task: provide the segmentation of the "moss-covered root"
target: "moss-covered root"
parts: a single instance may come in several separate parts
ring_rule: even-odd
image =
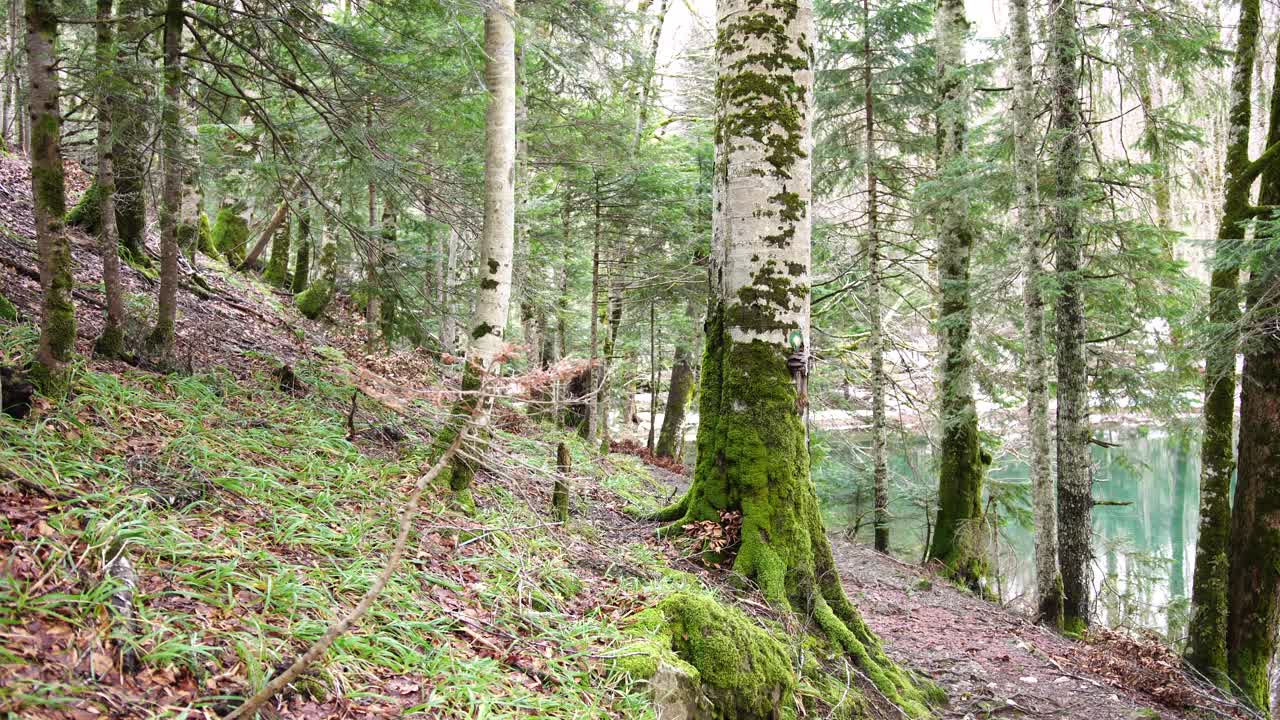
[[[945,696],[939,687],[904,670],[885,654],[876,636],[872,633],[841,589],[829,590],[824,587],[823,594],[814,600],[813,618],[825,636],[851,656],[859,669],[868,677],[883,696],[903,711],[908,717],[920,719],[932,717],[929,706],[944,701]]]
[[[697,698],[683,704],[703,706],[700,716],[726,720],[772,720],[778,717],[794,717],[796,678],[789,649],[780,638],[757,626],[742,612],[719,603],[708,594],[678,593],[664,600],[660,605],[637,615],[634,630],[654,638],[652,644],[620,660],[619,665],[634,677],[648,679],[654,676],[662,665],[671,667],[700,684],[698,689],[711,704],[710,709]]]

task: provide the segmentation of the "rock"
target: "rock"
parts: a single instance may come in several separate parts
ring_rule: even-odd
[[[664,720],[710,720],[713,716],[713,707],[702,691],[700,681],[688,672],[666,663],[659,663],[658,668],[649,681],[653,697],[655,715]]]

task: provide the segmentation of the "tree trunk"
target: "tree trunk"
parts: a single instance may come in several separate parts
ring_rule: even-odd
[[[143,149],[149,140],[145,95],[148,82],[144,69],[138,66],[138,57],[145,53],[135,53],[133,46],[145,42],[146,29],[142,19],[147,6],[145,0],[121,0],[118,6],[117,50],[115,68],[122,81],[120,86],[113,88],[112,119],[114,127],[114,140],[112,152],[116,190],[115,199],[117,228],[124,257],[134,264],[148,267],[152,264],[145,248],[146,211],[145,190],[145,167]]]
[[[1241,389],[1239,459],[1231,529],[1227,652],[1230,678],[1243,697],[1264,713],[1270,710],[1270,665],[1276,651],[1276,637],[1280,616],[1280,444],[1276,443],[1280,435],[1280,261],[1273,257],[1255,275],[1250,284],[1249,312],[1245,318],[1244,361]]]
[[[1085,327],[1082,268],[1083,243],[1078,229],[1081,199],[1079,177],[1081,124],[1079,94],[1079,51],[1075,0],[1052,0],[1049,51],[1052,76],[1055,190],[1052,232],[1055,246],[1057,281],[1059,292],[1056,304],[1057,382],[1057,441],[1059,564],[1063,582],[1063,628],[1069,632],[1080,633],[1090,622],[1091,513],[1093,505],[1089,447],[1088,382],[1085,352]]]
[[[310,225],[310,210],[304,198],[301,202],[298,214],[298,244],[294,271],[291,284],[291,291],[296,295],[306,290],[310,281],[310,264],[311,248]]]
[[[655,451],[656,443],[656,419],[659,376],[657,360],[656,339],[656,302],[651,299],[649,319],[650,361],[649,404],[649,412],[650,416],[646,448],[651,453]]]
[[[76,321],[72,293],[74,284],[71,248],[63,224],[66,209],[64,174],[60,138],[60,90],[57,69],[58,20],[53,0],[26,0],[27,42],[27,60],[29,75],[32,179],[35,222],[42,294],[40,334],[37,356],[40,368],[38,382],[48,393],[62,387],[65,380],[65,363],[73,357],[76,334]]]
[[[692,359],[688,348],[679,345],[675,351],[670,383],[668,390],[663,422],[654,453],[661,457],[675,457],[681,437],[681,430],[684,424],[687,404],[693,389],[693,377]]]
[[[393,202],[389,199],[384,203],[376,257],[379,285],[377,289],[381,301],[378,319],[380,340],[385,347],[390,348],[396,339],[396,326],[399,297],[394,285],[395,274],[392,269],[396,267],[397,215]]]
[[[480,397],[484,376],[496,371],[503,356],[504,334],[509,312],[514,244],[515,81],[515,9],[513,0],[495,0],[487,7],[485,19],[486,86],[490,96],[486,116],[485,211],[474,311],[468,329],[468,345],[462,385],[464,417],[471,417]],[[470,506],[470,487],[475,469],[467,461],[455,458],[450,467],[450,485],[465,508]],[[474,423],[481,427],[487,424],[487,413],[482,409]]]
[[[1280,619],[1280,453],[1275,442],[1280,435],[1280,257],[1256,257],[1251,264],[1246,313],[1240,321],[1244,363],[1240,386],[1239,456],[1230,529],[1226,651],[1230,679],[1245,699],[1264,712],[1270,711],[1270,666],[1276,651],[1276,635]],[[1272,162],[1261,172],[1259,206],[1280,206],[1280,166]],[[1269,148],[1280,141],[1280,63],[1274,74],[1267,139]]]
[[[599,407],[601,394],[600,389],[600,376],[596,371],[596,365],[599,358],[600,293],[601,287],[600,261],[602,226],[600,216],[599,185],[598,178],[595,183],[595,190],[592,259],[592,285],[590,303],[591,320],[590,329],[590,363],[587,373],[588,382],[587,387],[590,397],[590,404],[586,427],[586,440],[589,445],[594,445],[598,438]]]
[[[461,241],[456,230],[451,224],[445,242],[445,250],[441,266],[442,277],[439,285],[438,308],[440,313],[441,341],[442,352],[452,355],[458,351],[457,317],[452,311],[451,300],[453,295],[455,267],[458,263]]]
[[[552,496],[552,516],[557,522],[564,523],[568,521],[569,513],[569,474],[571,470],[571,457],[567,445],[561,441],[557,446],[556,456],[557,472],[554,481]]]
[[[608,454],[610,446],[609,411],[610,405],[610,389],[613,364],[618,334],[621,324],[623,309],[621,270],[622,259],[615,250],[609,263],[607,313],[604,318],[605,324],[601,361],[602,368],[601,377],[598,382],[596,411],[599,416],[597,422],[602,454]],[[624,425],[627,418],[623,418]]]
[[[722,522],[722,513],[741,513],[741,540],[731,566],[736,574],[753,582],[770,605],[814,621],[816,629],[849,654],[887,699],[915,718],[928,715],[921,695],[905,673],[893,666],[843,591],[825,533],[812,480],[803,417],[809,343],[810,300],[812,45],[816,40],[810,0],[721,0],[717,7],[716,162],[709,304],[701,390],[697,465],[692,486],[679,502],[657,514],[659,519],[675,521],[665,531],[676,532],[688,521]],[[788,360],[794,355],[799,360],[794,378]]]
[[[272,234],[271,253],[263,277],[264,281],[276,288],[285,289],[290,285],[290,279],[288,265],[289,255],[291,251],[291,228],[286,209],[286,213],[276,231]]]
[[[178,224],[185,144],[180,120],[181,48],[184,15],[183,0],[167,0],[165,13],[164,50],[164,100],[161,119],[164,157],[160,215],[161,241],[161,272],[156,325],[148,339],[148,353],[154,361],[164,366],[172,365],[174,360],[179,270]]]
[[[277,232],[288,216],[288,203],[282,200],[266,224],[252,248],[236,265],[236,269],[242,271],[255,267],[262,253],[275,237]],[[286,189],[286,194],[292,194],[293,188]]]
[[[97,190],[99,198],[99,245],[106,308],[103,330],[95,343],[95,353],[104,358],[123,358],[125,354],[123,291],[121,282],[117,231],[115,217],[115,185],[111,147],[112,89],[115,83],[113,48],[114,41],[113,0],[97,0],[97,16],[95,57],[98,67],[98,80],[95,92],[97,103]]]
[[[881,552],[888,553],[890,540],[889,529],[886,410],[885,403],[886,378],[884,364],[884,338],[881,299],[883,281],[879,218],[878,175],[876,164],[875,114],[871,42],[871,17],[869,0],[863,0],[864,42],[863,70],[866,135],[866,164],[868,236],[867,251],[869,260],[868,295],[867,305],[870,316],[870,347],[873,451],[872,455],[874,499],[874,547]]]
[[[941,427],[939,477],[939,505],[930,553],[958,582],[978,591],[986,571],[982,508],[982,488],[985,469],[984,454],[979,443],[977,416],[972,387],[970,263],[974,238],[964,193],[952,193],[940,207],[939,270],[941,297],[938,325],[941,337]],[[955,165],[965,157],[968,94],[964,78],[964,40],[968,28],[962,0],[940,0],[936,17],[938,70],[943,101],[938,115],[939,167],[944,176],[955,172]]]
[[[1224,202],[1211,278],[1208,335],[1212,343],[1206,357],[1201,454],[1200,499],[1200,523],[1192,590],[1192,618],[1189,625],[1188,661],[1211,680],[1221,683],[1228,675],[1226,645],[1228,610],[1228,552],[1231,526],[1229,496],[1231,479],[1234,471],[1233,442],[1236,383],[1237,322],[1240,317],[1238,286],[1239,266],[1237,249],[1244,232],[1241,225],[1249,217],[1250,183],[1241,181],[1250,164],[1248,146],[1251,117],[1251,86],[1260,20],[1260,3],[1256,0],[1242,0],[1232,72],[1226,155],[1224,163]]]
[[[1035,117],[1037,110],[1034,86],[1032,50],[1027,0],[1012,0],[1012,41],[1010,63],[1015,89],[1013,108],[1014,165],[1018,221],[1023,249],[1025,374],[1028,419],[1029,457],[1035,530],[1036,603],[1038,620],[1052,627],[1061,629],[1063,620],[1062,580],[1058,563],[1057,516],[1054,479],[1051,473],[1048,416],[1048,380],[1044,332],[1044,302],[1042,294],[1043,265],[1040,247],[1041,226]]]

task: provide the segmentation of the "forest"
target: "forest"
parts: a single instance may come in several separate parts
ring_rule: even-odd
[[[1267,719],[1280,708],[1280,5],[1253,0],[332,0],[6,0],[0,67],[0,718],[642,718],[684,720],[1078,718]]]

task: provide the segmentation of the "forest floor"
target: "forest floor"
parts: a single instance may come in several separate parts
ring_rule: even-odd
[[[199,270],[215,291],[206,300],[180,293],[179,373],[160,374],[113,362],[77,360],[68,397],[40,400],[21,422],[0,415],[0,718],[215,718],[313,639],[364,591],[391,546],[397,514],[454,397],[451,372],[420,352],[365,353],[353,309],[339,305],[326,323],[304,320],[279,293],[204,257]],[[688,479],[623,452],[600,458],[573,435],[503,400],[480,458],[474,516],[456,514],[444,492],[424,499],[407,560],[363,623],[338,641],[317,666],[274,701],[277,718],[499,717],[655,718],[648,688],[617,667],[635,641],[628,618],[675,592],[709,592],[765,623],[773,621],[757,597],[734,587],[724,569],[702,567],[688,540],[658,540],[652,524],[634,518],[669,501]],[[1174,657],[1157,645],[1106,632],[1068,641],[908,565],[833,537],[835,553],[848,591],[895,659],[938,682],[949,693],[946,718],[1241,718],[1230,703],[1186,678]],[[38,313],[28,176],[21,161],[0,159],[0,289],[28,321]],[[73,232],[81,353],[87,356],[100,321],[101,290],[92,238]],[[563,525],[548,518],[556,443],[568,443],[574,460],[572,519]],[[36,334],[31,323],[0,321],[0,366],[29,361]],[[110,610],[123,583],[108,576],[109,555],[123,545],[136,573],[129,620]],[[801,683],[796,711],[805,717],[847,716],[851,708]],[[154,282],[133,268],[124,269],[132,306],[143,309]],[[873,699],[862,708],[878,720],[898,717]],[[278,369],[288,366],[299,382],[282,384]],[[872,686],[855,676],[848,682],[867,693]]]

